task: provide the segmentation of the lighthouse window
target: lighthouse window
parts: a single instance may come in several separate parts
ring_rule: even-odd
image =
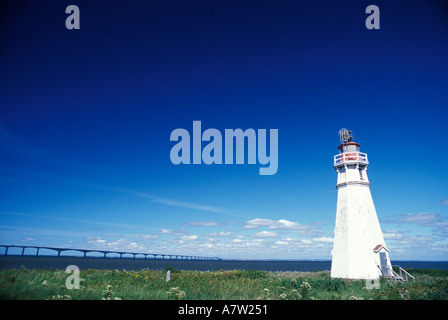
[[[363,170],[361,169],[359,169],[359,173],[361,181],[362,180],[364,180],[363,175]]]

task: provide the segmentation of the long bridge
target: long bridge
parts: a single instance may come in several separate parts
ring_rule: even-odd
[[[120,251],[112,251],[93,249],[86,249],[64,248],[53,247],[35,246],[9,245],[0,245],[0,247],[4,247],[5,251],[4,256],[8,256],[8,249],[13,248],[22,248],[21,256],[25,256],[25,249],[36,249],[35,256],[39,256],[39,251],[42,249],[52,250],[57,252],[57,257],[61,257],[61,252],[66,251],[75,251],[83,253],[83,257],[86,258],[87,257],[87,253],[94,252],[103,254],[106,259],[108,254],[119,254],[119,258],[123,258],[123,255],[133,255],[134,259],[140,255],[144,256],[144,260],[148,257],[152,257],[152,259],[161,259],[188,260],[205,260],[209,261],[214,260],[223,260],[218,257],[207,257],[201,256],[181,255],[171,254],[151,253],[130,252]]]

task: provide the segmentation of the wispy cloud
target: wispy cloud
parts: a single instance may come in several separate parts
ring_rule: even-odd
[[[256,233],[252,236],[254,237],[257,238],[271,238],[278,237],[278,234],[276,232],[268,231],[262,231],[260,232]]]
[[[214,237],[227,237],[231,235],[231,232],[228,232],[222,231],[218,233],[217,232],[213,233],[209,233],[209,236]]]
[[[0,211],[0,215],[5,215],[22,216],[30,216],[30,214],[28,213],[23,212],[7,211]]]
[[[0,228],[8,230],[15,230],[16,235],[20,232],[26,233],[26,234],[35,236],[39,235],[44,236],[67,236],[72,237],[72,238],[81,236],[86,233],[82,232],[77,232],[57,229],[53,229],[35,228],[25,227],[6,225],[0,225]]]
[[[68,218],[64,217],[52,216],[41,216],[39,217],[45,218],[63,221],[70,222],[80,223],[85,224],[99,225],[103,226],[116,227],[122,229],[122,228],[133,229],[148,229],[140,225],[137,225],[118,223],[107,222],[103,221],[99,221],[84,219]]]
[[[208,205],[201,204],[190,202],[181,201],[172,199],[158,197],[154,197],[150,200],[153,202],[164,204],[169,206],[180,207],[188,209],[193,209],[197,210],[210,212],[227,214],[232,213],[232,210],[227,209]]]
[[[256,219],[248,220],[245,225],[244,229],[252,229],[262,227],[266,227],[271,230],[291,230],[296,231],[300,234],[304,236],[318,236],[318,235],[322,236],[323,234],[319,227],[315,225],[303,225],[297,222],[290,221],[285,219],[274,220],[268,219],[262,219],[258,218]]]
[[[245,228],[248,229],[253,228],[257,228],[263,226],[267,227],[270,229],[297,230],[302,230],[306,228],[306,226],[301,225],[298,223],[283,219],[276,220],[266,219],[253,219],[248,221],[247,220]]]
[[[190,222],[183,224],[186,226],[190,226],[207,227],[213,227],[218,226],[220,225],[216,222],[210,221],[199,221],[197,222]]]
[[[150,193],[122,188],[109,186],[108,185],[84,182],[73,179],[67,179],[49,174],[33,172],[20,172],[23,174],[28,174],[34,178],[36,177],[85,188],[122,193],[138,197],[145,198],[154,203],[162,204],[168,206],[196,210],[213,213],[219,213],[233,216],[246,218],[247,217],[233,209],[225,208],[196,202],[179,200]],[[19,152],[42,157],[49,157],[48,153],[35,150],[32,146],[28,146],[20,142],[20,139],[9,133],[0,122],[0,149],[5,149],[8,151],[14,151]],[[61,161],[57,160],[59,164]]]
[[[184,226],[188,226],[207,227],[211,227],[224,226],[237,223],[238,222],[234,220],[232,221],[217,222],[213,221],[198,221],[188,222],[184,223]]]
[[[198,238],[198,236],[196,235],[192,235],[188,236],[183,236],[180,238],[182,242],[183,241],[188,241],[197,240]]]
[[[29,213],[19,212],[15,212],[1,211],[0,215],[11,215],[26,216],[36,218],[42,221],[44,221],[48,219],[69,222],[85,224],[96,225],[121,228],[134,229],[156,229],[154,228],[150,228],[144,227],[140,225],[125,224],[121,223],[116,223],[104,221],[100,221],[85,219],[72,218],[59,216],[43,215],[38,215]]]
[[[16,153],[24,155],[28,157],[37,158],[46,158],[50,156],[48,152],[36,146],[26,142],[18,135],[9,130],[4,123],[0,123],[0,150],[11,153]]]
[[[322,243],[333,243],[334,241],[334,239],[329,237],[318,237],[313,239],[313,242]]]
[[[185,235],[189,233],[185,230],[174,230],[162,228],[160,231],[161,234],[178,235]]]
[[[419,212],[421,213],[413,214],[414,213],[404,214],[400,215],[399,217],[393,220],[393,222],[404,223],[415,223],[417,224],[430,226],[438,224],[444,221],[443,220],[443,219],[439,214],[435,213],[423,212]]]
[[[435,229],[435,231],[442,232],[448,235],[448,218],[437,213],[423,212],[415,214],[412,213],[399,215],[397,218],[390,218],[385,220],[386,223],[410,223],[420,225],[420,226],[431,227]]]
[[[178,207],[187,209],[191,209],[209,212],[214,213],[218,213],[236,216],[241,216],[239,213],[232,209],[215,206],[199,203],[186,201],[182,201],[177,199],[168,198],[145,192],[138,191],[108,186],[100,184],[85,183],[73,180],[64,180],[60,179],[61,182],[69,183],[70,184],[88,188],[96,189],[128,194],[134,196],[148,199],[152,202],[174,207]]]
[[[395,230],[387,230],[383,231],[383,236],[385,240],[398,240],[403,239],[403,234],[401,231]]]

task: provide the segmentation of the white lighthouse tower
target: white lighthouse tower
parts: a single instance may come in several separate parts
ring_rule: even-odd
[[[338,148],[340,153],[334,156],[334,167],[337,172],[337,186],[338,192],[334,242],[332,254],[331,278],[358,279],[376,279],[382,276],[388,277],[393,275],[388,253],[372,198],[370,191],[370,185],[367,174],[368,160],[367,153],[360,153],[360,144],[352,141],[353,137],[351,131],[342,128],[339,132],[341,143]]]

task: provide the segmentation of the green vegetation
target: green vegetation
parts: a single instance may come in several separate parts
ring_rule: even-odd
[[[328,271],[314,272],[271,272],[250,270],[216,271],[211,272],[183,271],[172,268],[161,270],[124,271],[112,270],[80,270],[80,289],[66,289],[65,282],[69,275],[62,270],[28,270],[24,268],[18,270],[4,270],[0,272],[0,299],[32,299],[45,300],[50,299],[78,300],[105,299],[109,300],[120,299],[177,299],[198,300],[205,299],[214,300],[291,299],[356,300],[360,299],[391,300],[448,300],[448,270],[409,270],[417,278],[408,282],[393,283],[386,279],[380,279],[380,289],[367,290],[365,281],[355,281],[336,279],[331,279]],[[171,280],[166,282],[166,270],[171,270]]]

